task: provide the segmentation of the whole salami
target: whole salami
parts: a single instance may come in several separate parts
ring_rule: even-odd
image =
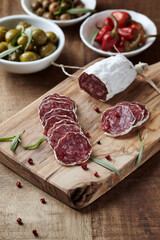
[[[80,133],[78,133],[68,132],[64,137],[60,139],[57,146],[56,146],[54,150],[55,152],[55,156],[58,162],[62,164],[63,165],[72,166],[77,164],[81,164],[87,161],[89,158],[91,154],[92,150],[92,148],[88,140],[85,136]]]
[[[106,101],[112,98],[114,95],[119,93],[125,90],[134,80],[137,74],[137,70],[136,69],[133,65],[126,57],[121,54],[117,54],[116,56],[109,57],[94,64],[90,66],[85,70],[82,73],[79,77],[79,85],[81,89],[85,91],[89,94],[96,99],[103,101]]]

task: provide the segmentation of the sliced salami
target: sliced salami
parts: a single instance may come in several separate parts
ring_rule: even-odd
[[[77,107],[75,101],[74,101],[70,98],[66,96],[55,93],[51,95],[49,95],[42,100],[42,101],[46,99],[53,99],[51,98],[55,99],[65,101],[71,104],[72,106],[73,104],[73,107],[76,111],[77,109]]]
[[[54,95],[49,95],[49,96],[42,100],[41,104],[39,105],[39,109],[41,109],[44,104],[48,103],[48,101],[53,101],[61,103],[70,104],[71,105],[70,109],[76,111],[77,109],[76,105],[73,101],[68,98],[59,98],[52,96]]]
[[[53,109],[61,108],[64,109],[69,110],[73,110],[73,106],[71,105],[70,104],[70,103],[61,102],[54,100],[48,100],[47,102],[43,104],[39,110],[39,115],[41,120],[45,114],[46,113],[52,110]]]
[[[132,129],[134,122],[135,124],[136,119],[128,106],[118,105],[117,106],[110,108],[107,109],[103,114],[101,120],[101,126],[103,130],[104,130],[106,135],[112,136],[114,137],[123,135],[128,133]]]
[[[48,139],[52,134],[52,131],[58,127],[63,124],[73,124],[77,126],[79,126],[79,124],[78,123],[73,121],[70,119],[63,119],[57,122],[48,130],[47,135]]]
[[[52,130],[52,134],[50,134],[50,138],[49,136],[48,141],[52,149],[54,149],[57,145],[59,140],[63,137],[69,132],[80,132],[80,127],[73,124],[65,124],[61,125],[55,129]]]
[[[66,124],[73,124],[77,126],[78,126],[80,125],[76,122],[70,119],[64,119],[60,121],[55,123],[52,128],[55,129],[61,125]]]
[[[147,122],[147,120],[149,117],[149,112],[146,106],[138,102],[133,102],[133,103],[138,105],[144,112],[143,118],[141,123],[144,123],[146,120]]]
[[[53,109],[48,112],[41,117],[42,125],[44,126],[48,118],[49,118],[56,115],[64,115],[70,117],[72,120],[77,122],[78,120],[77,121],[77,117],[76,115],[73,111],[59,108],[55,109]]]
[[[134,125],[133,123],[133,127],[139,127],[137,126],[141,125],[143,117],[144,117],[144,112],[140,107],[138,104],[126,102],[123,102],[116,105],[119,105],[128,106],[132,112],[136,119]]]
[[[47,136],[47,133],[50,128],[52,128],[55,123],[60,121],[61,120],[66,119],[73,120],[71,118],[65,115],[56,115],[52,116],[46,120],[45,127],[44,125],[44,130],[43,134]]]
[[[89,158],[91,154],[92,150],[92,148],[88,140],[85,136],[80,133],[78,133],[68,132],[64,137],[59,140],[58,144],[55,148],[54,150],[56,159],[60,164],[68,166],[72,166],[77,164],[81,164],[87,161]]]

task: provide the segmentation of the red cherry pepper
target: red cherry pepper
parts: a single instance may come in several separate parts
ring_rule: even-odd
[[[128,40],[131,41],[135,40],[137,38],[138,34],[139,31],[135,28],[133,27],[125,27],[123,28],[118,28],[118,32],[119,36],[123,37]]]
[[[116,45],[117,44],[119,39],[118,38],[118,34],[117,30],[118,26],[117,20],[112,16],[109,17],[113,20],[114,24],[114,27],[112,31],[110,32],[105,33],[103,37],[102,42],[101,49],[105,51],[108,51],[112,49],[114,45]]]
[[[102,37],[103,39],[104,34],[112,30],[114,28],[112,26],[108,25],[107,25],[103,27],[99,30],[95,39],[96,42],[101,43],[102,41]]]
[[[105,20],[104,18],[103,25],[109,25],[113,27],[114,27],[114,24],[111,18],[109,17],[108,16]]]
[[[120,37],[120,39],[116,46],[116,47],[120,53],[125,52],[125,48],[126,40],[124,37]]]
[[[142,37],[142,34],[140,33],[139,32],[137,38],[133,41],[131,42],[127,40],[123,37],[120,38],[120,40],[116,46],[120,53],[121,52],[127,52],[137,49]]]
[[[129,13],[121,11],[115,11],[110,14],[115,17],[117,21],[120,28],[123,27],[129,26],[131,23],[131,17]]]
[[[144,28],[143,27],[140,23],[133,21],[132,22],[130,27],[135,28],[143,35],[145,34]],[[146,42],[146,38],[144,37],[143,36],[140,42],[144,45]]]
[[[101,48],[102,50],[107,51],[111,50],[115,44],[116,45],[118,43],[118,39],[113,36],[112,33],[108,32],[110,33],[106,33],[103,38]]]

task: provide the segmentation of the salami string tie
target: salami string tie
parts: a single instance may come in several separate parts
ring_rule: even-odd
[[[60,64],[54,63],[56,62],[52,62],[51,64],[56,67],[57,67],[61,68],[63,72],[66,76],[73,77],[78,77],[76,75],[70,74],[65,70],[65,68],[74,69],[80,69],[84,70],[87,68],[76,66],[71,66]]]

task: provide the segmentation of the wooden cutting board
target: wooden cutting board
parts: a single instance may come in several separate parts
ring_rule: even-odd
[[[10,142],[0,142],[0,161],[8,167],[35,185],[66,204],[77,209],[85,207],[94,201],[131,173],[137,168],[136,161],[141,145],[137,135],[137,130],[132,131],[131,133],[125,136],[117,138],[111,138],[104,135],[100,127],[100,120],[101,114],[96,113],[93,109],[97,106],[102,112],[107,108],[114,105],[119,102],[124,101],[138,101],[146,105],[150,113],[150,117],[148,121],[140,127],[140,131],[142,136],[148,133],[145,143],[142,164],[153,155],[160,150],[160,95],[147,83],[140,78],[138,76],[129,88],[106,103],[101,102],[92,98],[86,92],[80,92],[78,85],[77,78],[81,72],[80,70],[73,75],[76,77],[69,77],[48,92],[8,120],[1,125],[0,137],[9,137],[21,132],[24,128],[25,132],[22,136],[22,141],[14,153],[10,151]],[[79,166],[69,167],[62,166],[56,162],[54,155],[46,140],[36,150],[24,150],[22,146],[30,145],[34,143],[42,137],[42,127],[38,117],[38,113],[37,108],[43,97],[56,92],[71,97],[78,104],[78,118],[81,125],[85,132],[89,132],[91,136],[90,141],[93,147],[93,152],[92,156],[103,160],[116,167],[120,173],[120,178],[114,173],[100,166],[89,160],[88,163],[88,170],[86,171]],[[150,66],[146,76],[150,77],[160,89],[160,62]],[[30,157],[34,160],[34,165],[29,165],[27,161]],[[113,158],[109,161],[104,158],[108,154]],[[94,177],[94,171],[99,172],[99,177]],[[95,143],[100,139],[101,145]],[[88,65],[90,65],[99,60],[98,59]]]

